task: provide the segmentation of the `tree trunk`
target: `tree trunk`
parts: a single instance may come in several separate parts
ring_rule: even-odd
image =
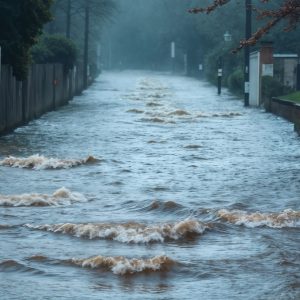
[[[68,0],[67,3],[67,17],[66,24],[67,22],[66,27],[66,36],[69,40],[70,39],[71,33],[71,0]]]
[[[89,43],[89,30],[90,12],[90,0],[85,0],[85,24],[84,43],[84,59],[83,74],[83,78],[84,88],[87,88],[88,84],[88,63],[89,57],[88,59]]]

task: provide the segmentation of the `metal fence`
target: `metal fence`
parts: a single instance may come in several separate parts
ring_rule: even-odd
[[[17,127],[26,123],[31,120],[40,116],[46,112],[53,110],[60,106],[67,104],[76,94],[80,94],[84,87],[83,78],[83,69],[80,65],[75,67],[71,70],[65,71],[63,65],[57,64],[45,64],[41,65],[33,65],[30,69],[27,80],[22,82],[16,80],[12,73],[12,67],[3,64],[0,68],[0,134],[12,130]]]

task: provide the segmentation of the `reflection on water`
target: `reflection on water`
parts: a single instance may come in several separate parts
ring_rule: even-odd
[[[1,299],[48,299],[50,295],[54,299],[300,299],[300,241],[299,176],[300,140],[293,131],[292,124],[257,109],[245,109],[242,103],[226,92],[220,97],[216,95],[215,88],[193,79],[147,72],[106,73],[88,91],[58,111],[52,112],[0,139],[0,243]]]

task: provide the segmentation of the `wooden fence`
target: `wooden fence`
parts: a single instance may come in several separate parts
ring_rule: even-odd
[[[60,106],[64,105],[76,95],[81,93],[84,88],[83,77],[83,70],[82,66],[77,66],[67,72],[64,71],[63,65],[57,64],[45,64],[41,65],[33,65],[30,70],[27,80],[22,82],[17,81],[12,74],[11,66],[3,65],[0,68],[0,134],[10,131],[19,126],[25,124],[31,120],[39,117],[46,112],[54,110]]]

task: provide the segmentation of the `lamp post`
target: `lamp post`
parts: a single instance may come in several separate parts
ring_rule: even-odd
[[[217,72],[218,78],[218,95],[222,94],[221,93],[222,85],[223,67],[223,58],[221,55],[218,59],[218,74]],[[224,35],[223,35],[225,43],[230,42],[232,40],[232,36],[227,30]],[[223,47],[222,51],[224,49]]]
[[[227,30],[224,35],[224,41],[226,42],[230,42],[232,40],[232,36]]]
[[[222,94],[221,93],[222,85],[223,67],[223,60],[221,56],[218,59],[218,95]]]
[[[246,44],[244,51],[244,104],[245,106],[249,106],[249,102],[250,84],[249,80],[250,78],[250,46]],[[246,17],[245,26],[245,39],[247,40],[251,37],[252,33],[252,0],[245,0]]]

